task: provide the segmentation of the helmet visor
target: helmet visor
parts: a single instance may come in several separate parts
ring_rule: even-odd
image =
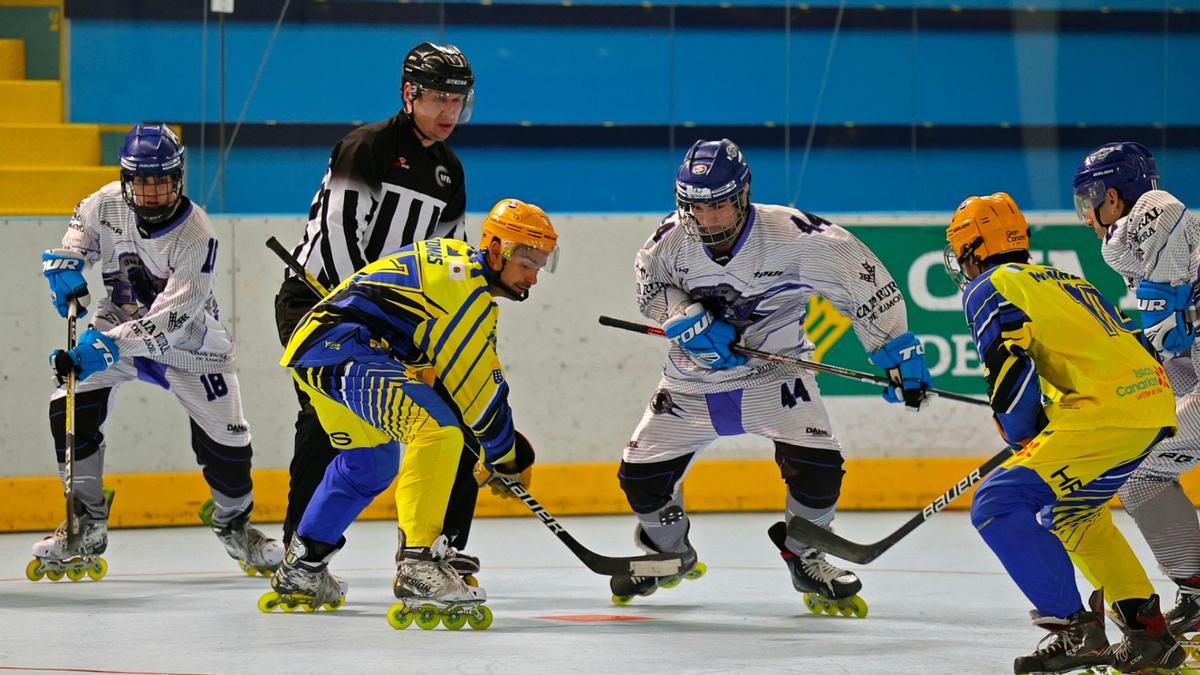
[[[1088,215],[1093,214],[1098,207],[1104,203],[1106,190],[1103,180],[1095,179],[1079,186],[1074,189],[1074,203],[1077,216],[1085,222]]]
[[[962,267],[961,261],[955,252],[952,244],[947,243],[944,249],[944,267],[947,274],[960,290],[964,289],[967,283],[966,275]]]
[[[411,100],[421,99],[425,103],[443,110],[448,109],[457,116],[457,124],[463,124],[470,120],[473,110],[473,88],[466,90],[466,94],[435,89],[428,86],[413,82],[411,92]]]
[[[505,242],[504,249],[504,256],[509,262],[531,270],[545,271],[553,274],[557,268],[559,257],[559,249],[556,245],[552,250],[547,251],[525,244],[519,243]]]

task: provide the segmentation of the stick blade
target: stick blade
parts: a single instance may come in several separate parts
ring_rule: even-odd
[[[802,518],[792,518],[787,525],[787,531],[788,535],[803,542],[808,545],[842,559],[859,564],[866,564],[871,562],[881,554],[884,550],[877,550],[878,546],[857,544],[849,541],[820,526]]]

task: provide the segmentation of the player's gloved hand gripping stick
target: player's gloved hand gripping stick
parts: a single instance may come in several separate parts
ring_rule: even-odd
[[[731,349],[738,354],[780,364],[791,365],[817,372],[822,372],[866,383],[883,385],[890,388],[896,388],[898,383],[888,378],[864,372],[763,351],[734,344]],[[665,336],[664,330],[654,326],[626,321],[602,315],[598,320],[602,325],[650,335]],[[982,406],[991,406],[988,401],[973,397],[937,389],[927,389],[926,395]]]

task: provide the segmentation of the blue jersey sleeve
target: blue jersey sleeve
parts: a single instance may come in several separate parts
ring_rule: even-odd
[[[968,285],[963,298],[964,310],[982,362],[985,368],[991,406],[1006,442],[1015,443],[1035,437],[1048,422],[1042,404],[1042,395],[1035,365],[1028,353],[1030,343],[1029,316],[1000,293],[990,281],[990,275],[984,275]]]

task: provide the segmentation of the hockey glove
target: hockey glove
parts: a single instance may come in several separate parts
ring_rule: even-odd
[[[78,317],[86,316],[86,307],[90,299],[86,281],[83,275],[86,260],[80,253],[66,249],[55,249],[43,252],[42,257],[43,274],[49,282],[52,303],[62,317],[66,319],[70,300],[75,299],[79,306]]]
[[[489,486],[494,494],[500,498],[507,499],[514,496],[507,487],[493,479],[498,475],[518,481],[526,488],[530,486],[532,474],[532,467],[535,461],[535,453],[527,438],[516,430],[515,453],[515,459],[510,462],[489,466],[481,461],[477,463],[474,472],[475,478],[480,487]]]
[[[64,383],[68,374],[73,370],[77,371],[79,381],[85,380],[91,375],[105,370],[115,364],[119,358],[119,351],[114,341],[99,331],[90,327],[79,335],[76,348],[69,350],[54,350],[49,357],[51,368],[60,385]]]
[[[932,386],[932,378],[924,358],[924,347],[914,334],[907,332],[890,341],[877,351],[869,356],[871,362],[886,371],[893,384],[884,389],[883,396],[889,403],[903,403],[908,411],[917,412],[929,403],[927,392]]]
[[[1169,284],[1149,281],[1141,281],[1136,290],[1137,306],[1140,311],[1141,323],[1144,333],[1152,345],[1166,356],[1172,357],[1190,348],[1195,339],[1195,330],[1187,315],[1191,304],[1192,288],[1191,283],[1173,287]]]
[[[669,318],[663,325],[663,330],[666,337],[679,346],[698,364],[708,369],[721,370],[744,365],[748,360],[745,356],[732,352],[731,347],[737,340],[736,330],[731,324],[715,318],[701,303],[691,303],[683,313]]]

